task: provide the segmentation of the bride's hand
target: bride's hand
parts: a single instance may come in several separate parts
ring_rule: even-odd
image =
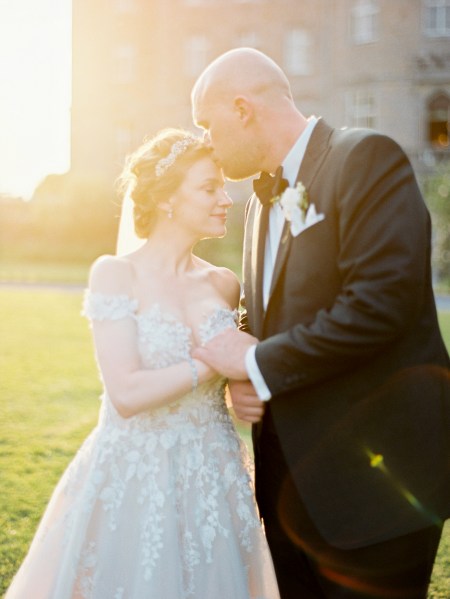
[[[218,376],[218,372],[213,368],[198,358],[194,358],[193,361],[197,370],[198,376],[198,384],[201,384],[210,380],[217,376]]]

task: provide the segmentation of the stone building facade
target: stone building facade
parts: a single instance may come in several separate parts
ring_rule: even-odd
[[[264,51],[282,66],[290,79],[296,103],[304,114],[322,115],[333,126],[368,126],[389,134],[404,147],[418,171],[432,169],[439,160],[450,158],[450,0],[73,0],[73,84],[71,168],[73,172],[113,181],[119,172],[125,155],[139,144],[144,137],[167,125],[191,128],[190,91],[197,76],[206,64],[226,50],[240,46],[251,46]]]

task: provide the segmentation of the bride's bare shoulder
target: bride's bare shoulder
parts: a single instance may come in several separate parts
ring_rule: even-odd
[[[103,255],[96,259],[90,268],[89,279],[89,290],[114,294],[121,293],[129,293],[132,288],[133,276],[133,266],[131,261],[125,257],[109,255]]]
[[[240,282],[236,274],[231,270],[229,268],[216,266],[203,260],[199,259],[199,265],[204,271],[210,280],[212,285],[216,288],[218,292],[233,309],[237,307],[239,303],[240,293],[241,289]]]

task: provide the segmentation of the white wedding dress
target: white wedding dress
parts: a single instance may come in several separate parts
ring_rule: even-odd
[[[279,599],[271,557],[257,514],[247,463],[248,457],[227,410],[224,397],[225,379],[217,377],[168,406],[125,419],[118,414],[108,397],[104,393],[98,424],[82,446],[57,485],[26,557],[4,599]],[[139,349],[144,367],[155,370],[187,359],[191,348],[191,329],[156,305],[144,313],[138,313],[137,302],[124,295],[107,295],[86,292],[84,312],[92,320],[131,318],[136,322]],[[235,326],[235,312],[218,307],[201,326],[201,341],[206,341],[226,327]]]

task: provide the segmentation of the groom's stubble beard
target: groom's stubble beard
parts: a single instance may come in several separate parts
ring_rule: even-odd
[[[224,168],[223,171],[226,178],[231,181],[236,182],[242,181],[247,179],[258,174],[257,172],[250,172],[247,170],[240,169],[228,170]]]
[[[261,169],[257,161],[253,160],[251,156],[246,156],[244,152],[236,150],[229,158],[221,158],[215,154],[226,178],[232,181],[241,181],[257,175],[259,174]]]

